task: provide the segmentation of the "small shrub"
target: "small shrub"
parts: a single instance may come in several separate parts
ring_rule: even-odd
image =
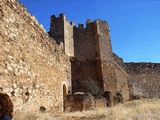
[[[80,91],[85,93],[89,93],[95,97],[96,98],[100,98],[102,96],[103,90],[104,89],[101,89],[97,82],[95,80],[89,79],[87,80],[83,80],[85,81],[80,82],[81,90]]]

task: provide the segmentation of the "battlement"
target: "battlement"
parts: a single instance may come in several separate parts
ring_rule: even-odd
[[[103,59],[108,59],[112,58],[112,51],[110,37],[110,31],[108,25],[108,23],[99,19],[96,20],[92,22],[92,20],[88,19],[85,24],[78,24],[78,26],[76,26],[74,22],[69,22],[64,14],[61,14],[57,17],[54,15],[51,16],[51,25],[49,35],[54,38],[57,43],[63,42],[64,44],[64,50],[66,54],[70,56],[75,57],[79,60],[91,59],[95,59],[98,56]],[[105,52],[108,51],[110,52]],[[87,54],[86,52],[87,50]]]
[[[87,19],[87,22],[86,20],[85,25],[80,23],[79,23],[77,27],[76,24],[76,23],[71,21],[70,23],[69,19],[68,21],[65,14],[61,13],[61,14],[58,15],[60,16],[52,15],[51,18],[51,22],[50,20],[51,25],[50,23],[51,27],[52,27],[52,23],[59,22],[65,23],[66,21],[66,23],[71,25],[72,26],[76,29],[87,29],[90,25],[91,27],[91,24],[96,27],[96,24],[102,23],[100,24],[105,24],[105,26],[109,31],[109,27],[107,21],[103,20],[97,19],[92,22],[92,20],[91,19]]]
[[[0,30],[0,79],[0,91],[8,94],[14,102],[14,110],[17,111],[30,110],[39,111],[39,108],[45,107],[47,111],[60,112],[64,111],[66,106],[65,102],[67,98],[67,95],[82,91],[88,93],[85,88],[91,87],[90,93],[95,96],[99,94],[101,96],[104,91],[110,91],[114,95],[117,91],[121,92],[125,100],[129,100],[129,95],[128,82],[131,78],[146,90],[144,94],[146,93],[150,96],[159,96],[160,64],[150,63],[128,63],[124,64],[122,59],[120,59],[117,55],[113,54],[112,50],[109,27],[107,22],[98,19],[92,22],[92,21],[88,19],[85,24],[87,25],[79,24],[77,27],[74,22],[69,22],[64,14],[60,14],[57,18],[54,14],[51,17],[51,24],[49,36],[41,24],[39,24],[36,18],[28,12],[24,6],[16,0],[1,0],[0,5],[0,21],[1,25]],[[97,90],[93,89],[93,82],[95,86]],[[93,93],[99,89],[98,93]],[[121,68],[126,67],[126,70]]]
[[[61,22],[66,22],[72,26],[75,26],[76,25],[74,21],[73,23],[71,20],[71,22],[66,19],[66,15],[62,13],[58,15],[60,16],[56,17],[56,15],[52,15],[51,18],[51,24],[53,20],[54,21]]]
[[[91,25],[95,27],[96,30],[97,25],[100,23],[104,24],[104,25],[108,30],[109,31],[110,31],[109,28],[107,21],[103,20],[97,19],[92,22],[92,20],[91,19],[87,19],[87,22],[86,20],[85,25],[80,23],[79,22],[78,26],[75,26],[75,29],[78,29],[83,30],[81,29],[87,30],[87,28],[91,26]]]

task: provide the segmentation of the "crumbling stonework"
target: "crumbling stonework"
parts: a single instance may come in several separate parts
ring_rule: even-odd
[[[127,70],[128,74],[132,77],[132,81],[131,81],[133,85],[133,94],[136,95],[137,95],[141,97],[160,97],[160,64],[158,63],[125,63]]]
[[[114,96],[117,92],[119,90],[124,93],[124,91],[126,91],[124,96],[125,100],[129,100],[129,92],[127,84],[128,76],[125,71],[119,68],[122,67],[115,63],[113,56],[112,48],[111,43],[110,36],[110,32],[107,21],[95,20],[93,23],[91,20],[87,20],[86,24],[86,28],[85,29],[83,24],[79,24],[77,28],[73,22],[69,22],[66,18],[66,16],[62,14],[61,13],[58,17],[54,16],[51,16],[51,27],[49,33],[50,37],[54,38],[57,43],[58,43],[62,42],[64,46],[64,52],[71,57],[70,62],[71,60],[71,64],[72,88],[73,93],[78,92],[86,92],[86,91],[82,84],[89,80],[95,83],[97,83],[97,88],[102,90],[99,94],[101,94],[105,91],[111,91]],[[65,34],[67,30],[69,34]],[[116,72],[118,76],[116,78]],[[70,38],[68,39],[66,41],[66,38]],[[86,86],[90,86],[88,85],[86,84]]]
[[[40,24],[37,21],[34,16],[30,15],[24,6],[18,2],[14,0],[2,0],[0,3],[1,18],[0,19],[0,90],[10,95],[12,100],[14,101],[14,105],[15,111],[20,110],[39,110],[40,106],[43,106],[47,108],[47,110],[51,110],[62,111],[63,107],[63,84],[65,84],[67,88],[67,94],[69,90],[71,93],[71,66],[68,57],[64,54],[63,49],[63,44],[57,45],[52,38],[51,39]]]
[[[80,92],[88,93],[95,97],[95,106],[106,106],[102,94],[106,91],[110,91],[114,97],[118,93],[122,94],[124,100],[129,100],[131,95],[136,90],[132,80],[136,81],[144,89],[143,94],[147,93],[148,96],[159,96],[159,68],[159,64],[153,64],[147,63],[143,65],[128,63],[125,64],[122,59],[112,52],[112,50],[109,27],[107,21],[97,20],[93,22],[91,20],[87,20],[85,29],[81,23],[76,28],[75,23],[67,21],[65,14],[61,14],[57,17],[53,15],[51,17],[51,22],[50,31],[47,33],[41,24],[40,25],[34,16],[30,15],[24,6],[16,0],[1,0],[0,3],[0,74],[0,91],[7,93],[11,98],[13,100],[15,111],[30,110],[43,110],[59,112],[67,110],[71,108],[76,110],[80,108],[73,108],[76,104],[81,106],[80,110],[84,110],[91,108],[89,102],[91,99],[82,95],[76,95],[73,93]],[[150,85],[154,88],[150,92]],[[78,96],[82,99],[77,100]],[[75,101],[71,103],[67,101]],[[153,84],[147,84],[148,82]]]

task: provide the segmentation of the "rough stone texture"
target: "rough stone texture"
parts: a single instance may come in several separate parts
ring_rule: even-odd
[[[71,98],[76,99],[72,93],[81,92],[89,93],[96,97],[100,100],[104,91],[110,91],[114,97],[118,91],[123,96],[124,100],[129,100],[132,94],[150,97],[160,97],[160,85],[159,81],[160,65],[151,63],[124,63],[122,59],[112,52],[112,50],[109,27],[107,21],[97,20],[93,22],[91,20],[87,20],[85,29],[83,24],[79,24],[77,28],[74,23],[67,20],[65,15],[61,14],[57,17],[53,15],[51,18],[51,25],[50,30],[48,33],[44,30],[43,26],[39,24],[35,17],[29,14],[25,7],[16,0],[1,0],[0,3],[0,74],[0,90],[10,95],[12,100],[14,101],[15,111],[30,110],[38,110],[41,108],[45,108],[52,111],[61,112],[65,110],[65,102]],[[90,103],[84,100],[84,96],[81,95],[79,102],[67,103],[72,106],[80,105],[82,110],[90,107],[82,108],[82,105],[86,106]],[[104,105],[102,101],[102,106]],[[67,98],[68,96],[72,97]]]
[[[74,48],[73,33],[73,28],[75,25],[75,23],[71,22],[71,23],[67,20],[65,15],[64,14],[60,14],[59,17],[57,17],[54,15],[51,16],[50,27],[51,25],[50,30],[49,34],[51,38],[52,36],[56,42],[56,43],[61,44],[59,43],[64,43],[63,45],[63,49],[67,55],[72,56],[74,56]]]
[[[94,59],[95,57],[95,40],[96,42],[95,37],[95,23],[89,22],[86,24],[86,28],[84,28],[82,24],[79,24],[78,28],[76,27],[74,27],[74,50],[75,52],[74,57],[80,61],[85,61],[86,59],[91,60],[89,59]]]
[[[123,59],[118,56],[117,54],[113,53],[112,56],[113,54],[113,59],[119,66],[120,67],[124,70],[126,71],[125,63],[124,63]]]
[[[95,101],[93,96],[89,94],[79,93],[72,95],[67,95],[67,99],[65,103],[65,112],[67,112],[80,111],[87,110],[95,108]]]
[[[129,82],[131,78],[130,77],[120,66],[117,66],[119,65],[115,63],[115,71],[116,81],[117,91],[121,93],[123,95],[123,99],[125,100],[129,100],[130,98],[131,93],[132,95],[132,90],[131,92],[132,88],[129,86]]]
[[[107,91],[105,90],[111,91],[114,96],[117,92],[122,86],[121,91],[129,90],[127,88],[127,82],[128,78],[126,72],[124,75],[124,70],[120,69],[121,66],[115,67],[115,64],[112,51],[110,36],[110,32],[107,21],[95,20],[93,23],[91,20],[87,20],[86,24],[86,28],[85,29],[83,24],[79,24],[78,27],[74,26],[68,21],[66,19],[65,15],[62,14],[58,17],[52,16],[51,19],[51,26],[49,34],[52,37],[58,42],[61,37],[64,39],[60,41],[63,42],[65,47],[65,52],[68,51],[68,52],[71,57],[71,71],[73,89],[73,93],[76,92],[84,92],[84,91],[81,85],[82,82],[90,79],[96,82],[98,87],[103,91]],[[69,38],[71,39],[67,39],[71,42],[70,44],[65,43],[65,38]],[[124,98],[129,99],[127,91],[124,94]],[[68,35],[60,31],[69,31],[70,35]],[[55,34],[56,29],[58,33]],[[114,75],[118,73],[117,77]],[[121,81],[117,83],[116,84],[116,81]],[[72,51],[74,49],[74,55]],[[117,85],[118,83],[118,88],[117,90]],[[73,40],[74,44],[72,44]],[[117,55],[117,59],[119,58]],[[57,26],[62,25],[59,27]],[[73,34],[73,39],[72,37]]]
[[[133,94],[136,95],[143,97],[160,97],[160,64],[158,63],[125,63],[127,70],[128,74],[132,77],[132,81],[131,81],[133,84]]]
[[[85,81],[93,80],[91,81],[95,82],[93,81],[97,81],[97,87],[98,86],[101,86],[99,87],[103,88],[103,84],[102,81],[98,81],[96,80],[98,80],[97,72],[96,67],[96,62],[94,59],[93,61],[89,60],[83,61],[82,61],[75,60],[71,61],[72,79],[72,85],[73,85],[72,89],[73,93],[78,92],[85,92],[85,90],[83,88],[83,83],[85,83]],[[88,87],[91,85],[89,84],[84,85],[87,87]]]
[[[61,14],[61,15],[57,17],[53,15],[51,18],[51,26],[50,30],[49,35],[55,39],[57,43],[58,43],[62,42],[65,48],[65,53],[70,56],[71,65],[72,87],[73,94],[75,92],[87,92],[83,86],[82,87],[82,82],[87,83],[84,81],[91,80],[94,82],[90,84],[96,83],[99,90],[99,97],[102,92],[107,90],[112,92],[114,96],[117,92],[117,90],[121,91],[124,95],[126,100],[129,99],[129,95],[127,86],[128,75],[124,72],[125,71],[119,68],[122,66],[115,67],[114,56],[113,56],[111,43],[110,36],[110,32],[107,21],[95,20],[93,23],[91,20],[87,20],[86,24],[86,28],[85,29],[83,24],[79,24],[77,28],[74,24],[69,22],[64,14]],[[89,93],[93,93],[95,95],[94,96],[98,94],[88,91]],[[118,55],[115,59],[119,59]],[[118,83],[115,81],[119,81]],[[126,92],[123,91],[127,90]]]
[[[37,21],[34,16],[31,16],[23,5],[18,2],[14,0],[1,0],[0,5],[0,11],[1,15],[0,20],[0,77],[0,89],[4,92],[10,95],[12,100],[14,101],[14,105],[15,111],[20,110],[20,111],[25,110],[39,110],[40,106],[44,106],[47,110],[62,111],[63,107],[63,84],[66,84],[67,88],[67,91],[71,91],[71,77],[70,73],[71,67],[70,62],[68,58],[64,53],[62,44],[58,45],[51,39],[42,27]]]

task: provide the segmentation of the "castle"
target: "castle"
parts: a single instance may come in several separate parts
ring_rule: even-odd
[[[122,59],[117,56],[112,50],[109,27],[106,21],[96,20],[93,23],[91,20],[87,20],[85,29],[83,24],[79,24],[77,28],[74,23],[67,20],[65,15],[61,13],[58,17],[54,16],[51,16],[50,31],[47,33],[41,24],[40,25],[34,16],[30,15],[26,8],[16,0],[2,0],[0,3],[0,65],[0,90],[8,94],[14,102],[15,111],[28,110],[37,110],[43,106],[48,110],[63,112],[65,108],[64,103],[67,95],[72,95],[77,92],[90,92],[95,98],[99,99],[104,91],[109,91],[114,95],[119,91],[123,96],[124,100],[130,100],[132,96],[137,95],[144,97],[160,97],[160,64],[156,63],[124,63]],[[93,86],[97,86],[96,87],[88,89]]]

